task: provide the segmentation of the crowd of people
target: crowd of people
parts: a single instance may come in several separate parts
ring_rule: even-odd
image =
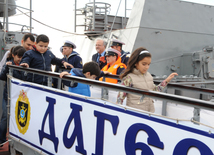
[[[59,59],[48,49],[49,39],[46,35],[40,35],[35,39],[32,34],[25,34],[21,42],[21,46],[15,46],[6,52],[0,63],[0,80],[6,81],[8,72],[9,72],[8,64],[33,68],[51,72],[51,65],[56,65],[55,72],[59,72],[62,66],[71,68],[69,72],[63,71],[59,74],[62,79],[64,75],[68,75],[103,81],[102,75],[107,74],[111,74],[120,75],[120,80],[122,85],[135,88],[159,91],[162,91],[170,81],[178,73],[172,73],[162,82],[158,86],[154,85],[153,78],[148,71],[151,61],[151,54],[145,47],[141,47],[133,51],[130,57],[128,55],[129,53],[122,50],[122,46],[126,44],[121,41],[112,39],[110,44],[110,48],[107,48],[107,43],[104,39],[98,38],[95,42],[96,53],[92,56],[92,61],[88,62],[83,65],[81,56],[73,49],[76,49],[76,45],[71,41],[67,41],[59,48],[65,58]],[[152,99],[150,98],[145,98],[141,101],[141,96],[119,92],[118,94],[117,103],[122,104],[125,97],[127,97],[127,105],[136,108],[151,112],[155,111]],[[6,141],[7,113],[6,105],[7,103],[7,87],[5,84],[4,95],[2,102],[2,110],[3,112],[0,124],[0,145]],[[25,74],[24,72],[13,70],[13,76],[23,80],[33,82],[38,84],[47,85],[47,77],[30,73]],[[62,80],[63,84],[69,87],[68,91],[87,96],[91,96],[89,85],[85,84],[70,82]],[[117,84],[119,80],[108,78],[104,81]],[[56,87],[58,81],[56,78],[53,82],[53,87]]]

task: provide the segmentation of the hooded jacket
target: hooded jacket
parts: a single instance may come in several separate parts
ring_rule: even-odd
[[[75,83],[70,82],[66,81],[63,81],[63,83],[68,86],[69,86],[69,90],[67,91],[82,95],[89,96],[90,98],[91,94],[90,91],[90,87],[89,85],[75,82]],[[70,72],[72,77],[73,76],[74,76],[86,78],[82,71],[82,69],[74,68],[73,69],[72,68]]]

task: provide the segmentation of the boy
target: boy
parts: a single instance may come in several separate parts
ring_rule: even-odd
[[[96,77],[100,75],[100,69],[97,63],[95,62],[89,62],[84,64],[83,69],[81,69],[75,68],[71,69],[70,73],[63,71],[65,72],[60,73],[60,78],[61,78],[65,75],[70,75],[75,76],[82,77],[90,79],[94,79],[94,81]],[[69,87],[69,92],[71,92],[91,97],[90,89],[90,86],[85,84],[79,83],[74,83],[66,81],[63,81],[64,84],[71,87]]]
[[[73,68],[73,66],[62,60],[55,57],[55,56],[49,49],[48,51],[49,38],[45,35],[39,35],[36,40],[35,44],[33,47],[33,49],[28,51],[24,54],[20,63],[20,66],[30,67],[31,68],[43,70],[47,71],[51,71],[51,64],[57,65],[61,65],[62,63],[66,69],[68,65],[69,66],[72,68]],[[37,75],[30,73],[29,73],[26,78],[26,75],[24,75],[24,80],[26,80],[32,82],[39,83],[37,84],[47,85],[47,77],[41,75]]]

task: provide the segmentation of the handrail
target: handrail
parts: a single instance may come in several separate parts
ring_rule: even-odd
[[[165,100],[176,103],[184,105],[186,105],[198,108],[202,108],[204,109],[213,111],[214,110],[214,106],[212,103],[212,102],[195,99],[187,97],[169,94],[164,93],[160,92],[143,90],[129,87],[127,87],[117,84],[112,84],[110,83],[93,80],[88,79],[74,76],[65,76],[61,79],[65,80],[78,82],[90,85],[92,85],[104,88],[113,89],[119,91],[141,95],[144,97],[149,97],[157,99]],[[10,69],[15,69],[20,71],[24,71],[39,74],[45,76],[56,78],[60,79],[59,78],[59,73],[55,73],[53,72],[40,70],[36,69],[28,68],[12,65],[8,65]]]
[[[190,86],[182,85],[179,83],[180,84],[176,83],[170,83],[166,86],[169,88],[173,88],[171,87],[181,90],[190,90],[195,92],[199,92],[201,93],[213,95],[214,93],[214,89],[202,88]],[[119,76],[117,75],[108,74],[103,76],[106,78],[120,79],[119,78]],[[161,82],[155,81],[154,82],[155,84],[159,84]],[[201,82],[194,82],[194,84],[201,84]],[[212,83],[214,83],[213,81]]]

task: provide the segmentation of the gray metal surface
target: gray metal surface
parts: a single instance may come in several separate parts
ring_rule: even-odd
[[[16,5],[15,0],[7,0],[8,2],[9,7],[8,8],[8,16],[10,16],[16,14],[16,8],[15,3]],[[5,4],[5,0],[0,0],[0,17],[4,17],[4,10]]]

